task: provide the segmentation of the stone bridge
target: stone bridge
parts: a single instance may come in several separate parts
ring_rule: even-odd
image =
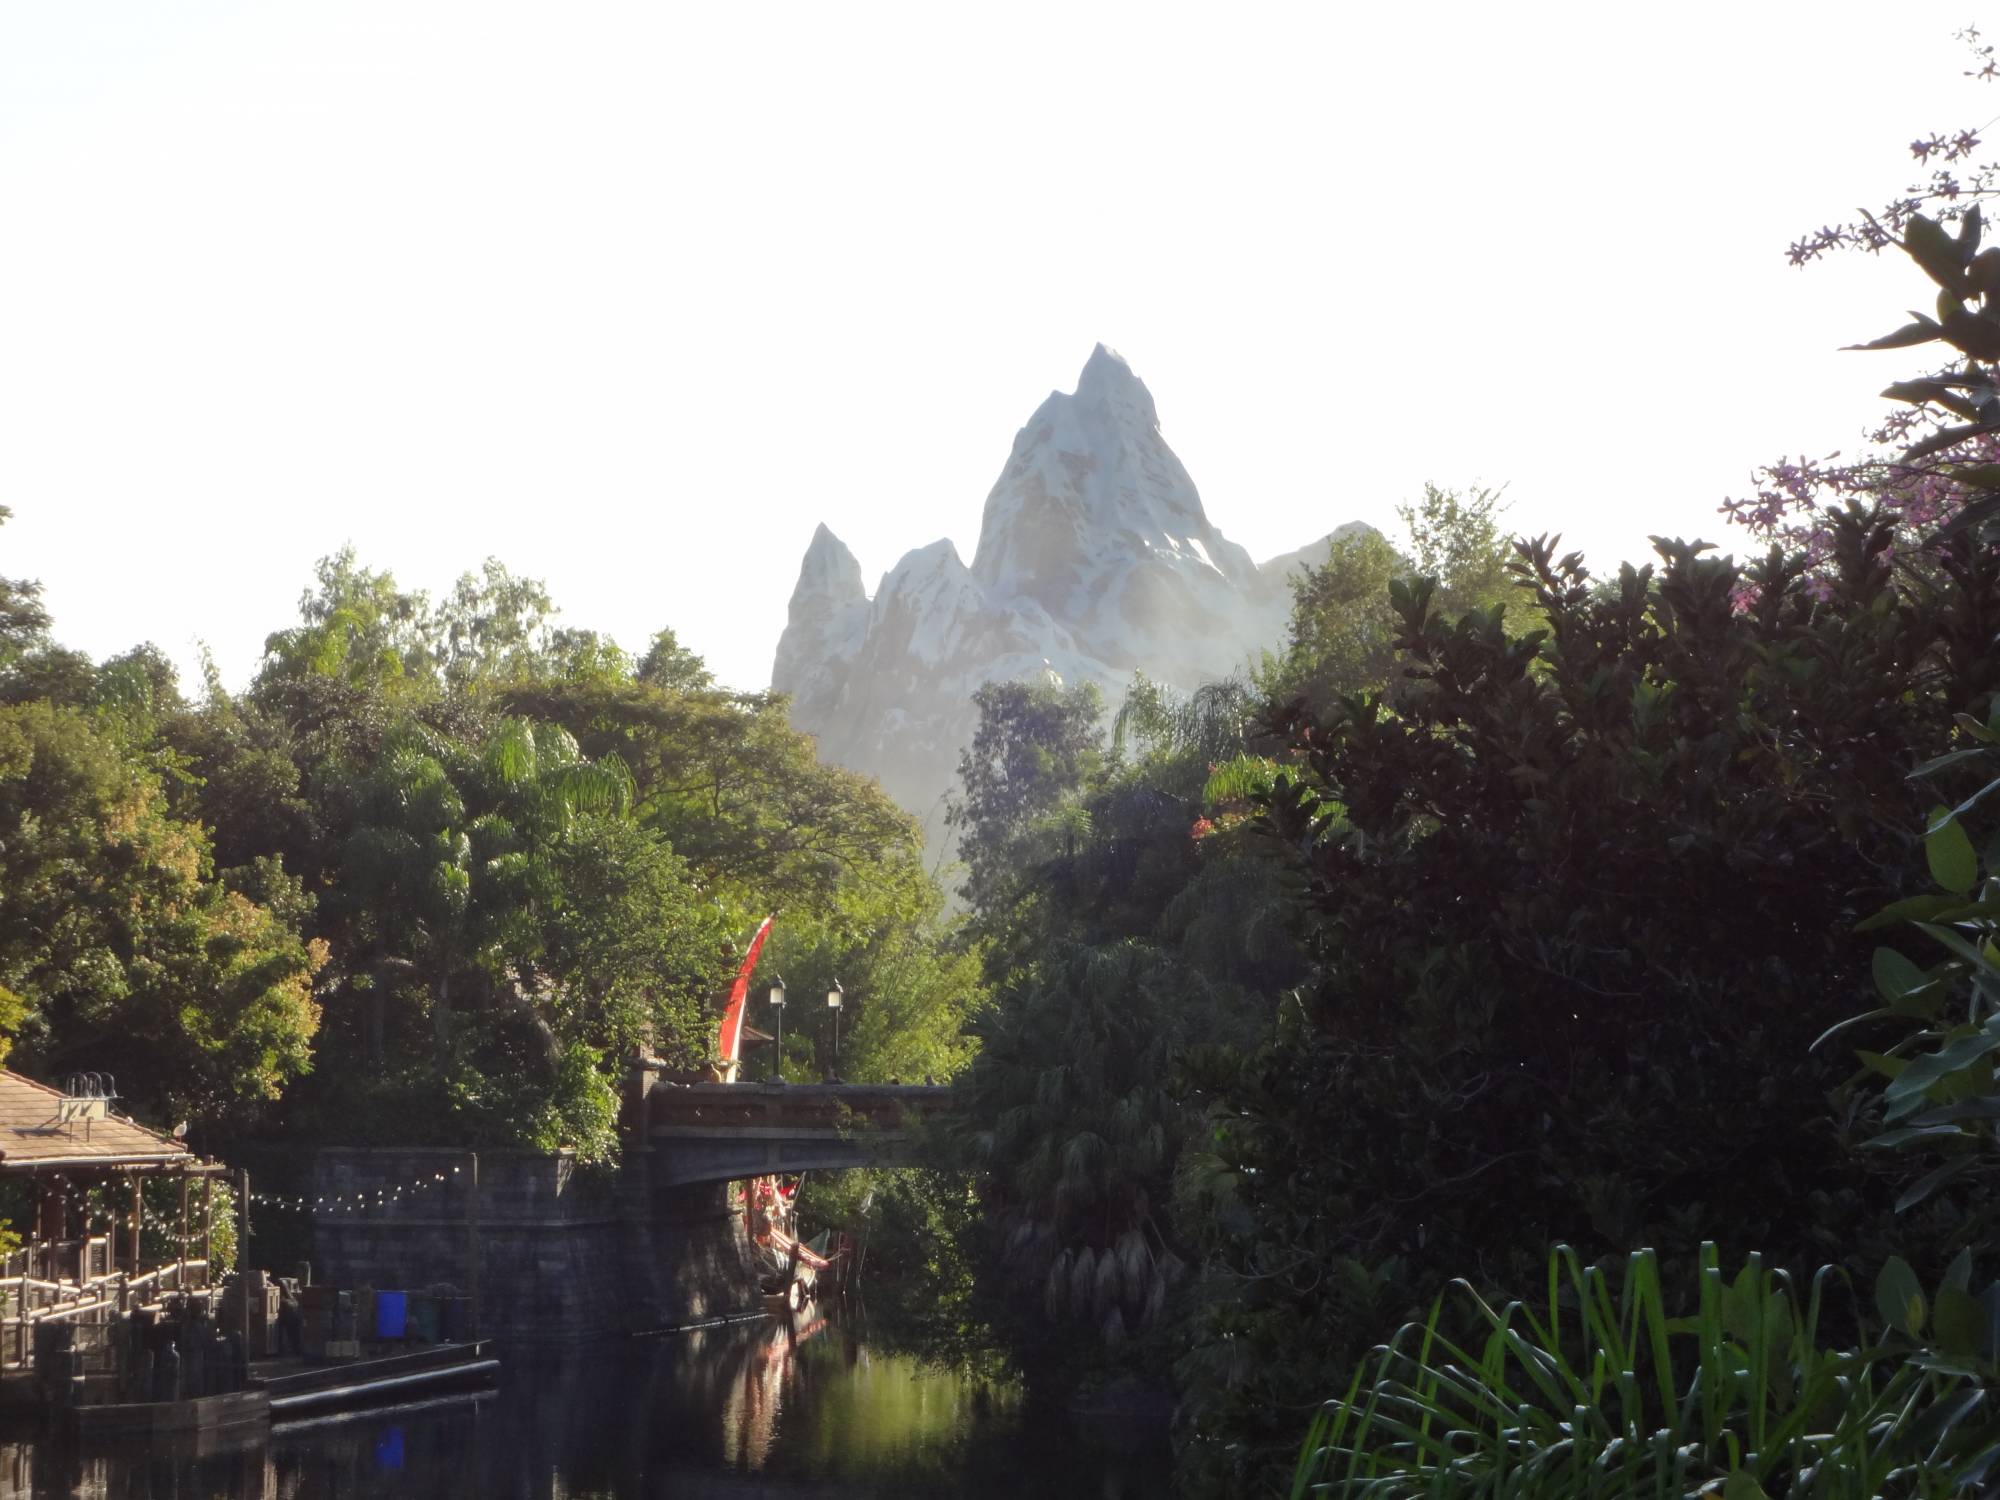
[[[628,1085],[625,1147],[615,1174],[584,1169],[571,1151],[322,1148],[294,1190],[312,1201],[356,1201],[357,1208],[294,1214],[308,1234],[315,1279],[343,1286],[422,1286],[445,1281],[473,1291],[483,1332],[518,1341],[555,1342],[682,1326],[756,1307],[760,1273],[728,1182],[757,1175],[897,1163],[909,1146],[909,1122],[947,1106],[949,1088],[869,1085],[678,1084],[640,1072]],[[306,1245],[276,1255],[284,1223],[260,1208],[267,1269],[282,1270]]]
[[[854,1084],[679,1084],[649,1077],[639,1098],[638,1123],[649,1179],[656,1189],[717,1183],[762,1175],[894,1164],[903,1159],[910,1121],[945,1109],[952,1093],[946,1086]]]

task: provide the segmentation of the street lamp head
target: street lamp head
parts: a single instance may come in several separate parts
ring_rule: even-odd
[[[786,992],[782,975],[776,975],[769,991],[769,1001],[771,1005],[781,1008],[786,1004]]]
[[[844,992],[837,978],[835,978],[826,996],[826,1002],[829,1009],[839,1010],[843,1005]]]

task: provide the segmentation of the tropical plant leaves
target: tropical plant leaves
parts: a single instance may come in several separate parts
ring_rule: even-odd
[[[1929,976],[1900,952],[1882,945],[1874,950],[1872,968],[1875,985],[1883,1000],[1894,1007],[1929,984]]]
[[[1936,321],[1921,314],[1912,313],[1913,321],[1887,335],[1865,343],[1843,346],[1847,351],[1866,351],[1896,349],[1916,346],[1941,339],[1944,331]]]
[[[1875,1286],[1876,1308],[1886,1327],[1914,1339],[1921,1334],[1928,1314],[1928,1302],[1915,1272],[1901,1256],[1891,1256],[1878,1275]]]
[[[1940,223],[1921,214],[1911,216],[1906,226],[1903,247],[1922,269],[1950,295],[1963,296],[1970,292],[1966,274],[1968,256],[1962,247]]]
[[[1875,1284],[1877,1311],[1896,1339],[1864,1349],[1824,1349],[1818,1341],[1824,1270],[1806,1298],[1754,1256],[1725,1284],[1711,1244],[1702,1249],[1697,1313],[1670,1316],[1655,1257],[1643,1251],[1623,1266],[1585,1266],[1566,1248],[1553,1252],[1545,1305],[1493,1304],[1467,1293],[1460,1318],[1440,1298],[1427,1318],[1357,1364],[1343,1395],[1324,1404],[1295,1467],[1290,1494],[1398,1497],[1518,1496],[1525,1500],[1624,1500],[1637,1495],[1705,1496],[1741,1500],[1778,1495],[1963,1494],[1994,1465],[2000,1434],[1978,1364],[1994,1348],[1999,1287],[1978,1298],[1969,1291],[1969,1260],[1948,1272],[1933,1304],[1907,1262],[1892,1258]],[[1813,1477],[1834,1475],[1839,1487],[1819,1488]],[[1911,1348],[1929,1329],[1935,1341]]]
[[[1978,859],[1969,837],[1950,809],[1939,806],[1932,809],[1925,839],[1925,853],[1932,877],[1945,890],[1960,894],[1970,892],[1978,877]]]

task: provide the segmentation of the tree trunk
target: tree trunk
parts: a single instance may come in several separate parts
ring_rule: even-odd
[[[562,1047],[551,1026],[542,1013],[531,990],[532,970],[525,960],[515,964],[515,971],[510,981],[497,986],[500,996],[533,1028],[545,1060],[552,1072],[559,1066],[563,1053]]]

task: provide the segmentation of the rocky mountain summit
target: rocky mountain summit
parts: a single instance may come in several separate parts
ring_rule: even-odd
[[[868,595],[854,554],[822,523],[806,551],[773,668],[773,688],[791,695],[793,723],[816,736],[822,758],[877,776],[892,796],[936,831],[942,801],[977,723],[970,696],[984,682],[1040,677],[1096,683],[1114,709],[1136,671],[1185,691],[1240,670],[1255,653],[1281,642],[1290,603],[1285,577],[1297,564],[1324,557],[1330,537],[1260,566],[1209,521],[1192,478],[1162,437],[1152,395],[1120,356],[1100,343],[1084,366],[1073,394],[1051,393],[1017,435],[1009,458],[986,501],[977,551],[969,569],[948,539],[908,552]]]

